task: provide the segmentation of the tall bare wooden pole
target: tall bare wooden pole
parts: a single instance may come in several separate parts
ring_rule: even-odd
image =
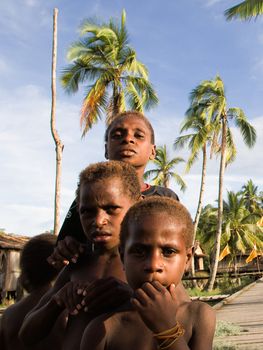
[[[55,8],[53,14],[53,36],[52,59],[52,81],[51,86],[52,94],[51,117],[51,131],[56,147],[56,169],[55,188],[55,192],[54,215],[54,234],[58,235],[59,230],[60,226],[60,195],[61,181],[62,159],[62,154],[64,145],[63,145],[57,132],[55,123],[56,119],[56,114],[55,116],[56,108],[56,73],[57,51],[57,20],[58,10],[59,9]]]

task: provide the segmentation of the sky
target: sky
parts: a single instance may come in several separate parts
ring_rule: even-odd
[[[32,236],[53,229],[55,174],[55,145],[50,132],[52,36],[53,8],[58,7],[57,111],[56,109],[57,129],[64,146],[62,165],[61,212],[61,225],[74,197],[80,171],[91,163],[104,160],[104,149],[103,136],[105,128],[104,120],[98,122],[82,139],[79,119],[84,90],[83,85],[76,95],[67,95],[60,86],[59,77],[67,63],[66,54],[70,44],[79,38],[79,27],[83,19],[93,17],[106,21],[111,17],[120,18],[122,9],[126,10],[130,45],[137,51],[137,58],[148,67],[150,79],[159,96],[159,106],[145,113],[155,129],[157,146],[167,144],[170,157],[180,156],[187,160],[189,154],[187,150],[174,151],[173,142],[178,136],[189,102],[189,94],[201,81],[211,79],[219,74],[225,85],[228,106],[242,108],[251,124],[257,129],[257,142],[252,151],[246,147],[238,130],[232,128],[238,152],[236,161],[225,170],[224,191],[238,191],[250,178],[261,191],[263,187],[263,97],[263,17],[247,22],[236,21],[226,22],[223,13],[228,7],[238,4],[239,0],[182,0],[162,2],[158,0],[94,0],[45,0],[1,0],[0,5],[0,156],[1,167],[0,176],[0,226],[5,232]],[[201,170],[201,156],[188,174],[184,174],[184,165],[179,165],[176,169],[188,185],[184,194],[173,181],[170,186],[179,196],[181,201],[194,216],[198,200]],[[212,159],[208,165],[204,204],[217,205],[219,159]]]

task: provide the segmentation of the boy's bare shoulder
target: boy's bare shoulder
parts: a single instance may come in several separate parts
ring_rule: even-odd
[[[194,300],[189,303],[189,306],[191,310],[197,318],[205,314],[211,315],[215,315],[215,311],[211,306],[206,303],[199,300]]]
[[[204,336],[205,333],[208,338],[209,336],[213,337],[215,331],[216,321],[216,315],[215,311],[211,306],[204,302],[196,300],[196,301],[191,301],[190,312],[193,318],[193,332],[196,334],[200,334]]]
[[[117,311],[117,312],[101,315],[90,322],[86,329],[82,338],[81,346],[80,350],[84,350],[87,349],[87,345],[94,350],[103,350],[107,347],[109,350],[113,349],[117,350],[122,349],[131,350],[148,348],[155,349],[152,334],[139,317],[137,312],[131,309],[124,308]]]

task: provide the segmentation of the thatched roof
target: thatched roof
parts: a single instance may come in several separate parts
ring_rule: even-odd
[[[207,255],[203,252],[203,250],[200,245],[200,242],[199,241],[195,241],[195,248],[194,255],[198,257],[203,257]]]
[[[0,249],[12,249],[21,250],[25,244],[25,243],[31,238],[26,236],[22,236],[11,234],[5,234],[7,233],[0,232]]]

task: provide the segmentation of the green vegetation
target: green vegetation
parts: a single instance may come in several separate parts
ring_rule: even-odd
[[[205,183],[207,163],[207,150],[210,146],[210,156],[215,152],[215,145],[213,141],[213,135],[216,135],[216,129],[211,121],[208,117],[208,114],[199,110],[199,107],[195,100],[195,94],[194,90],[190,95],[190,106],[186,112],[186,117],[181,127],[180,134],[187,131],[190,131],[190,133],[177,137],[173,145],[175,150],[183,148],[187,145],[190,153],[186,166],[186,172],[188,173],[193,165],[197,161],[200,151],[202,154],[202,169],[200,189],[197,209],[194,221],[194,241],[195,239],[201,212],[205,187]],[[192,273],[194,276],[194,266],[192,266]]]
[[[243,185],[241,190],[236,193],[231,191],[227,192],[227,198],[223,202],[222,236],[220,245],[221,251],[227,245],[229,246],[230,256],[229,264],[237,273],[237,257],[251,251],[255,244],[259,252],[263,249],[263,232],[262,227],[258,226],[257,223],[263,214],[262,198],[262,193],[259,193],[258,189],[250,179],[245,185]],[[217,221],[217,208],[210,205],[208,205],[202,209],[197,234],[197,238],[205,251],[208,255],[212,251],[214,243],[214,238],[216,233]]]
[[[223,321],[217,321],[215,336],[216,337],[224,336],[235,335],[240,334],[241,330],[241,329],[239,326],[229,322]]]
[[[235,123],[235,125],[241,132],[242,137],[245,143],[248,147],[252,147],[255,143],[256,139],[256,131],[253,126],[249,123],[245,114],[241,108],[228,108],[225,92],[224,83],[218,74],[214,79],[202,81],[191,93],[192,99],[191,105],[196,112],[196,116],[203,118],[204,115],[208,120],[210,125],[213,125],[212,131],[213,133],[213,143],[218,145],[218,151],[220,154],[220,166],[219,173],[217,223],[214,248],[212,252],[211,271],[207,287],[211,291],[213,288],[217,271],[222,230],[223,212],[223,194],[224,172],[227,165],[235,159],[236,153],[236,148],[234,142],[233,135],[230,126],[230,121]]]
[[[231,278],[226,274],[221,277],[216,279],[215,286],[212,291],[208,291],[204,289],[204,285],[206,284],[206,280],[198,280],[197,283],[198,287],[192,288],[191,281],[187,280],[183,280],[183,283],[186,288],[190,296],[204,296],[204,297],[217,295],[221,295],[232,294],[238,291],[246,286],[251,283],[255,281],[255,276],[242,276],[237,278],[235,277]],[[201,274],[197,273],[196,275],[198,276]]]
[[[175,180],[176,183],[180,186],[180,190],[185,191],[186,185],[184,181],[181,176],[174,171],[174,167],[179,163],[184,161],[184,159],[177,157],[170,159],[167,152],[166,145],[156,148],[156,158],[152,161],[156,167],[155,169],[152,169],[145,172],[144,177],[146,180],[151,177],[153,177],[152,180],[155,185],[161,185],[165,187],[169,187],[169,182],[171,178]]]
[[[234,19],[249,20],[253,18],[253,17],[257,18],[258,16],[263,14],[263,4],[262,0],[246,0],[230,8],[225,11],[225,16],[228,21]]]
[[[229,350],[236,349],[235,345],[228,344],[227,340],[227,336],[236,335],[240,334],[243,331],[239,326],[229,322],[223,321],[217,321],[214,342],[213,350]],[[218,337],[224,337],[223,340],[222,340]]]
[[[116,114],[126,110],[126,104],[131,109],[139,111],[153,107],[158,103],[158,98],[148,78],[148,71],[145,65],[137,60],[135,50],[129,45],[128,34],[126,26],[126,12],[122,11],[121,23],[111,18],[108,23],[100,23],[94,19],[88,19],[83,22],[80,29],[81,39],[71,45],[68,51],[67,57],[71,64],[64,68],[61,80],[63,88],[69,93],[76,93],[81,84],[85,84],[85,95],[81,112],[81,124],[83,128],[83,135],[101,118],[102,113],[106,113],[108,124]]]

